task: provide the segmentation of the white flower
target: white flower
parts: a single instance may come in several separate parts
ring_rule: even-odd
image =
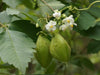
[[[66,17],[65,20],[64,18],[62,22],[65,23],[69,23],[67,24],[74,23],[74,20],[73,15],[68,16],[70,17]]]
[[[61,25],[60,28],[60,30],[64,31],[65,30],[68,28],[68,25]]]
[[[61,12],[57,10],[54,10],[53,17],[57,18],[61,17]]]
[[[74,21],[73,15],[68,16],[70,17],[66,17],[65,20],[64,18],[62,22],[70,26],[71,29],[75,26],[73,25],[77,26],[77,25]]]
[[[48,24],[47,23],[45,27],[48,31],[52,31],[56,30],[56,25],[55,27],[56,23],[56,22],[51,20]]]

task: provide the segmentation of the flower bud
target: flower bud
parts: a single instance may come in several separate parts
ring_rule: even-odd
[[[36,45],[37,46],[36,49],[37,53],[36,51],[35,56],[38,61],[41,65],[42,66],[45,68],[50,64],[52,57],[49,51],[51,50],[49,50],[50,42],[45,36],[41,35],[39,35]]]
[[[36,28],[40,27],[39,26],[38,22],[37,24],[36,22]]]
[[[59,61],[66,62],[70,59],[71,51],[71,49],[66,40],[64,40],[64,38],[59,34],[55,34],[55,35],[52,39],[50,47],[50,52],[54,58],[58,59]]]
[[[62,17],[65,18],[66,16],[66,14],[62,14]]]

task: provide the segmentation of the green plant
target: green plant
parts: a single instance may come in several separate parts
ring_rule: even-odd
[[[94,68],[96,63],[95,61],[99,60],[100,59],[94,58],[97,59],[97,60],[93,61],[90,60],[94,59],[91,54],[99,54],[100,46],[100,0],[0,0],[0,74],[3,75],[19,75],[24,74],[22,75],[39,74],[49,74],[64,75],[68,74],[69,75],[90,75],[94,74],[99,75],[99,70]],[[80,69],[81,67],[81,71],[77,71]],[[70,69],[72,67],[74,70]],[[34,57],[36,54],[36,58]],[[44,67],[46,68],[42,68],[42,66]],[[85,71],[88,70],[89,72]]]

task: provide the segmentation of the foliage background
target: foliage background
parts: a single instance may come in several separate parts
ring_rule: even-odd
[[[99,49],[100,51],[100,22],[99,24],[100,18],[100,0],[44,0],[46,1],[43,0],[0,0],[0,75],[18,75],[22,74],[26,75],[37,74],[47,74],[64,75],[68,74],[69,75],[100,75],[100,57],[99,59],[100,54]],[[44,69],[36,60],[34,56],[34,52],[36,47],[36,41],[38,37],[37,34],[45,24],[45,20],[41,18],[47,17],[53,13],[51,9],[47,6],[49,5],[51,8],[56,9],[63,10],[63,14],[64,13],[67,15],[73,14],[78,25],[77,27],[74,27],[74,30],[70,32],[66,32],[62,33],[62,36],[67,40],[70,45],[72,50],[72,54],[70,63],[68,63],[67,67],[66,65],[56,60],[54,60],[50,63],[53,63],[53,65],[49,66],[48,69]],[[36,23],[38,23],[40,27],[36,28]],[[45,2],[48,4],[46,6]]]

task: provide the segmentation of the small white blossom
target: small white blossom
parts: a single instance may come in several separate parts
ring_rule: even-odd
[[[61,17],[61,12],[57,10],[54,10],[53,17],[57,18]]]
[[[45,27],[47,29],[45,30],[52,31],[56,30],[56,25],[55,27],[56,23],[56,22],[51,20],[48,24],[47,23]]]
[[[69,24],[74,23],[74,20],[73,15],[68,16],[70,17],[66,17],[65,20],[64,18],[62,22],[65,23]]]
[[[65,30],[68,28],[68,25],[61,25],[60,28],[60,30],[64,31]]]
[[[69,25],[69,28],[73,29],[74,25],[77,26],[77,25],[74,21],[73,15],[68,16],[70,17],[66,17],[65,20],[64,18],[62,22],[65,24]]]

